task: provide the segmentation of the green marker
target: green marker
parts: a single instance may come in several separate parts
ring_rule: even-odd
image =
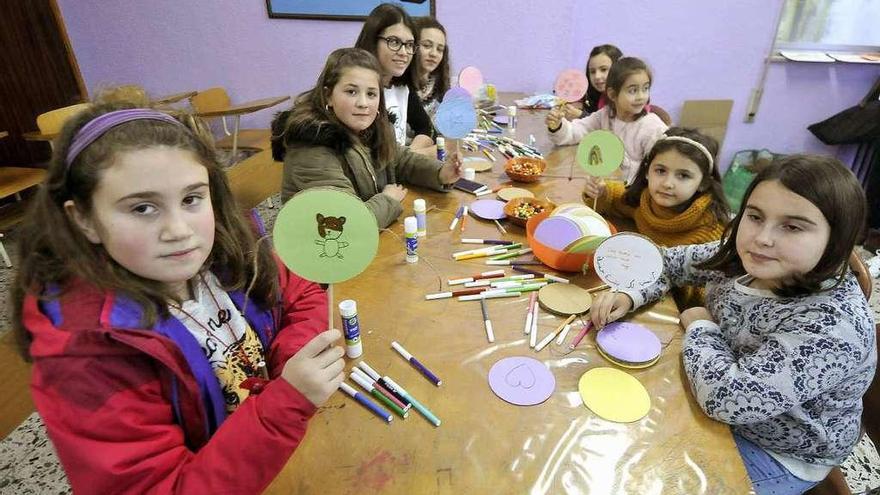
[[[432,412],[414,398],[404,389],[387,376],[384,377],[385,382],[386,381],[400,393],[406,400],[410,402],[415,409],[419,412],[430,422],[435,426],[439,426],[441,424],[441,420],[435,416]]]

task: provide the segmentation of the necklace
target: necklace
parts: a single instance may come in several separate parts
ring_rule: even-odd
[[[199,274],[200,282],[206,287],[215,307],[218,309],[218,319],[216,325],[219,329],[223,324],[227,328],[229,335],[232,340],[232,343],[227,343],[211,330],[211,327],[215,325],[213,318],[209,320],[208,325],[204,324],[180,305],[169,303],[169,306],[179,311],[205,331],[207,335],[221,344],[227,352],[235,345],[237,341],[234,330],[232,328],[230,322],[232,318],[230,310],[222,309],[210,286],[204,278],[204,274]],[[250,377],[251,375],[250,371],[263,377],[267,377],[266,363],[262,359],[255,364],[250,359],[244,351],[243,345],[239,345],[235,350],[235,355],[241,359],[247,366],[246,375]],[[246,326],[242,342],[247,338],[247,328]]]

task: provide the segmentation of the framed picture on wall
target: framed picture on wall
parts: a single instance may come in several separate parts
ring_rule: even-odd
[[[269,18],[290,18],[363,21],[374,8],[382,3],[382,0],[266,0]],[[397,0],[410,16],[416,17],[420,16],[435,15],[435,0]]]

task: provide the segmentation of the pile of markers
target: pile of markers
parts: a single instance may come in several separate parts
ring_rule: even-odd
[[[480,240],[489,245],[486,247],[456,252],[452,254],[453,259],[457,261],[461,261],[479,258],[489,258],[486,262],[487,265],[508,265],[512,263],[509,260],[532,252],[531,248],[523,248],[523,244],[511,241],[505,241],[501,240],[497,241],[491,240],[488,241]],[[465,239],[469,241],[474,241],[480,239]]]
[[[568,279],[528,269],[520,265],[512,265],[512,269],[520,273],[516,275],[506,276],[503,269],[484,272],[464,278],[447,280],[449,286],[460,285],[464,288],[450,290],[443,292],[425,295],[425,300],[433,300],[457,297],[459,301],[467,301],[511,297],[517,297],[524,293],[536,291],[550,283],[569,283]]]
[[[386,407],[402,418],[407,418],[410,409],[415,409],[433,425],[437,426],[441,425],[441,420],[390,377],[381,375],[365,362],[361,361],[351,370],[350,378],[369,394]],[[363,405],[376,415],[387,422],[391,422],[393,418],[392,414],[343,381],[339,388]],[[406,360],[429,380],[438,387],[442,384],[441,380],[417,360],[397,342],[392,342],[392,347]]]
[[[481,151],[494,162],[495,159],[491,152],[496,151],[506,158],[510,159],[515,157],[524,156],[538,158],[543,158],[543,155],[537,149],[530,145],[524,144],[509,137],[496,134],[491,131],[477,129],[472,132],[462,140],[462,146],[466,149],[474,152]]]

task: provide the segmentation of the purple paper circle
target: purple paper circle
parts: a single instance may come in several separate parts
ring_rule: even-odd
[[[534,405],[546,401],[555,390],[556,381],[554,375],[542,362],[532,358],[516,356],[502,359],[495,363],[490,370],[488,376],[490,388],[499,397],[507,402],[517,405]]]
[[[543,244],[554,249],[561,251],[572,242],[584,236],[575,222],[567,218],[559,216],[550,216],[542,221],[536,228],[534,232],[533,237]]]
[[[479,218],[494,220],[505,218],[504,208],[505,203],[501,201],[492,199],[485,199],[483,200],[477,200],[470,204],[469,211]]]
[[[661,351],[661,343],[657,336],[647,328],[638,324],[626,322],[616,322],[606,325],[596,336],[597,345],[610,357],[626,363],[643,363],[651,361],[657,358]]]

